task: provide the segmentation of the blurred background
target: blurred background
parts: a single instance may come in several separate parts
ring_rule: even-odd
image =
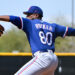
[[[37,6],[41,7],[44,13],[44,15],[43,20],[48,22],[51,23],[56,23],[60,25],[68,26],[74,28],[75,28],[75,13],[74,15],[75,11],[75,1],[73,0],[0,0],[0,15],[11,15],[23,17],[27,17],[23,14],[23,11],[27,11],[30,7],[31,6]],[[1,38],[0,36],[0,52],[31,52],[29,44],[27,40],[27,38],[25,34],[22,30],[18,29],[17,27],[10,23],[6,22],[0,21],[0,25],[1,24],[4,26],[5,30],[4,34]],[[56,39],[55,48],[56,46],[55,50],[56,48],[56,52],[75,52],[75,37],[70,37],[62,38],[60,37]]]

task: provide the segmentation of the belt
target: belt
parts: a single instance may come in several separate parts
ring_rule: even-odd
[[[53,54],[53,51],[52,50],[48,50],[44,52],[43,52],[39,50],[33,54],[33,58],[35,55],[38,55],[38,53],[48,53]]]

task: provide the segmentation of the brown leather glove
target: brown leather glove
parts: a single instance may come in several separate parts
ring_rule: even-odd
[[[0,24],[0,37],[2,35],[4,30],[5,30],[3,26]]]

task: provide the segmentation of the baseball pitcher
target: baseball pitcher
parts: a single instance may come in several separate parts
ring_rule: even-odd
[[[62,37],[69,36],[75,36],[75,29],[68,27],[63,26],[53,23],[48,23],[44,21],[42,21],[43,13],[42,9],[40,7],[36,6],[31,6],[29,10],[25,12],[23,12],[26,16],[26,18],[15,16],[10,15],[6,16],[8,15],[4,16],[0,16],[0,21],[5,21],[10,22],[17,26],[18,28],[23,30],[26,34],[31,48],[33,56],[33,58],[19,70],[13,75],[54,75],[54,73],[56,69],[58,64],[58,60],[56,55],[54,54],[55,50],[55,39],[60,36]]]

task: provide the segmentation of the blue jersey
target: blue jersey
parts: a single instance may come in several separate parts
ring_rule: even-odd
[[[53,50],[54,53],[55,50],[55,40],[58,36],[65,37],[66,33],[68,29],[67,27],[63,26],[53,23],[52,24],[42,21],[38,19],[31,20],[26,18],[22,18],[15,16],[10,16],[10,22],[11,22],[17,26],[17,27],[22,29],[26,34],[31,48],[33,54],[34,53],[37,51],[47,52],[45,51],[49,50]]]

